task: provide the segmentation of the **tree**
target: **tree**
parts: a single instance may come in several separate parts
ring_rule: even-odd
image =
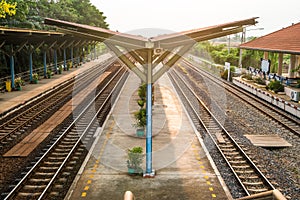
[[[0,3],[0,18],[6,18],[7,15],[12,16],[16,14],[16,8],[17,4],[16,2],[11,4],[6,2],[6,0],[2,0]]]

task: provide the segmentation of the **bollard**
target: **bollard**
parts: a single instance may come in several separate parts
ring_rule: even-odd
[[[124,200],[135,200],[135,198],[132,192],[130,191],[126,191],[124,195]]]
[[[9,92],[11,92],[11,81],[9,80],[10,81],[5,81],[6,85],[6,90]]]

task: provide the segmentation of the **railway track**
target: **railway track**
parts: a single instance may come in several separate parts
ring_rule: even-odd
[[[125,81],[128,75],[128,73],[125,68],[121,68],[118,72],[114,74],[108,82],[103,82],[103,85],[96,95],[85,108],[76,115],[76,117],[71,124],[62,131],[57,138],[41,157],[29,170],[26,174],[3,199],[13,199],[63,199],[79,168],[93,142],[94,136],[100,132],[98,132],[111,108],[112,103],[116,98],[114,94],[119,92]]]
[[[104,63],[100,63],[87,72],[79,75],[76,78],[76,82],[80,82],[84,84],[77,85],[74,89],[75,79],[74,77],[56,88],[37,98],[21,108],[10,114],[9,114],[1,119],[2,124],[0,126],[0,152],[3,153],[23,138],[30,132],[41,124],[50,116],[62,106],[69,100],[71,99],[74,92],[78,92],[80,91],[94,80],[98,76],[105,71],[105,70],[113,61],[111,58]],[[106,66],[102,67],[99,71],[99,66]]]
[[[271,119],[275,121],[283,127],[290,131],[294,134],[298,136],[300,136],[300,119],[285,112],[285,111],[278,108],[261,99],[260,99],[253,95],[243,90],[238,87],[231,84],[226,81],[221,80],[213,75],[192,65],[192,64],[185,60],[182,62],[192,71],[191,75],[194,76],[195,80],[199,79],[200,74],[205,77],[209,79],[212,82],[218,85],[220,85],[227,91],[233,95],[246,102],[250,105],[255,108],[261,113],[262,113]]]
[[[193,122],[199,131],[202,133],[202,137],[211,139],[212,143],[218,150],[221,155],[234,176],[237,182],[240,186],[246,196],[263,192],[276,189],[274,187],[263,174],[249,157],[243,149],[230,135],[230,134],[210,111],[193,90],[179,74],[174,70],[168,73],[168,74],[184,104],[187,110],[190,115]]]

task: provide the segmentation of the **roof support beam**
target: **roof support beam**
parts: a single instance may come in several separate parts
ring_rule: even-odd
[[[129,54],[138,62],[142,65],[145,65],[147,63],[143,60],[145,59],[142,59],[140,55],[137,54],[134,50],[130,50],[126,49]]]
[[[17,50],[14,52],[18,52],[22,50],[28,42],[29,41],[25,41],[25,42],[21,44]]]
[[[166,72],[183,56],[193,45],[189,45],[182,47],[179,51],[172,56],[172,58],[167,61],[167,64],[166,62],[160,70],[159,68],[159,71],[154,74],[153,78],[153,82],[155,82]]]
[[[3,45],[4,46],[6,42],[7,41],[3,41],[0,45],[0,47],[1,49]]]
[[[139,70],[135,64],[130,61],[128,57],[121,52],[118,48],[111,44],[105,43],[119,58],[123,63],[135,73],[138,77],[142,79],[143,82],[146,82],[146,77],[144,73],[140,70]]]

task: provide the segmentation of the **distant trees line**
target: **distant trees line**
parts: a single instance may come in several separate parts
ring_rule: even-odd
[[[0,26],[10,27],[25,28],[41,30],[50,30],[44,23],[44,18],[50,18],[63,20],[83,24],[104,28],[108,30],[109,24],[105,21],[106,19],[103,13],[90,3],[90,0],[0,0]],[[15,72],[18,73],[28,71],[29,67],[29,57],[25,47],[24,49],[19,52],[15,56]],[[0,77],[10,75],[9,62],[9,57],[2,52],[9,51],[11,47],[9,44],[5,44],[1,49],[0,54]],[[39,49],[33,53],[33,68],[42,67],[42,54]],[[48,63],[53,61],[50,55],[54,55],[52,49],[46,59]],[[58,50],[58,62],[63,61],[62,51]],[[88,51],[89,47],[87,47]]]
[[[229,51],[227,44],[223,44],[215,45],[209,41],[205,41],[197,44],[193,48],[191,53],[195,55],[212,61],[218,64],[224,65],[225,62],[230,62],[232,67],[233,66],[240,67],[238,66],[239,60],[239,48],[233,47],[231,47]],[[242,66],[245,68],[251,66],[256,68],[260,67],[261,61],[260,59],[263,58],[264,51],[252,50],[243,50],[242,53]],[[269,58],[271,61],[271,72],[275,72],[277,71],[278,63],[278,54],[276,53],[269,52]],[[289,61],[289,55],[285,55],[284,58],[284,62],[288,63]]]
[[[0,22],[2,26],[15,27],[29,28],[34,29],[42,29],[46,27],[43,24],[44,18],[51,18],[69,21],[72,22],[90,25],[99,27],[107,29],[109,25],[105,22],[106,17],[103,14],[103,12],[99,11],[95,6],[90,3],[90,0],[6,0],[6,2],[13,5],[16,4],[16,13],[13,15],[8,15],[4,18],[0,18]],[[0,5],[0,14],[1,12],[1,3]]]

